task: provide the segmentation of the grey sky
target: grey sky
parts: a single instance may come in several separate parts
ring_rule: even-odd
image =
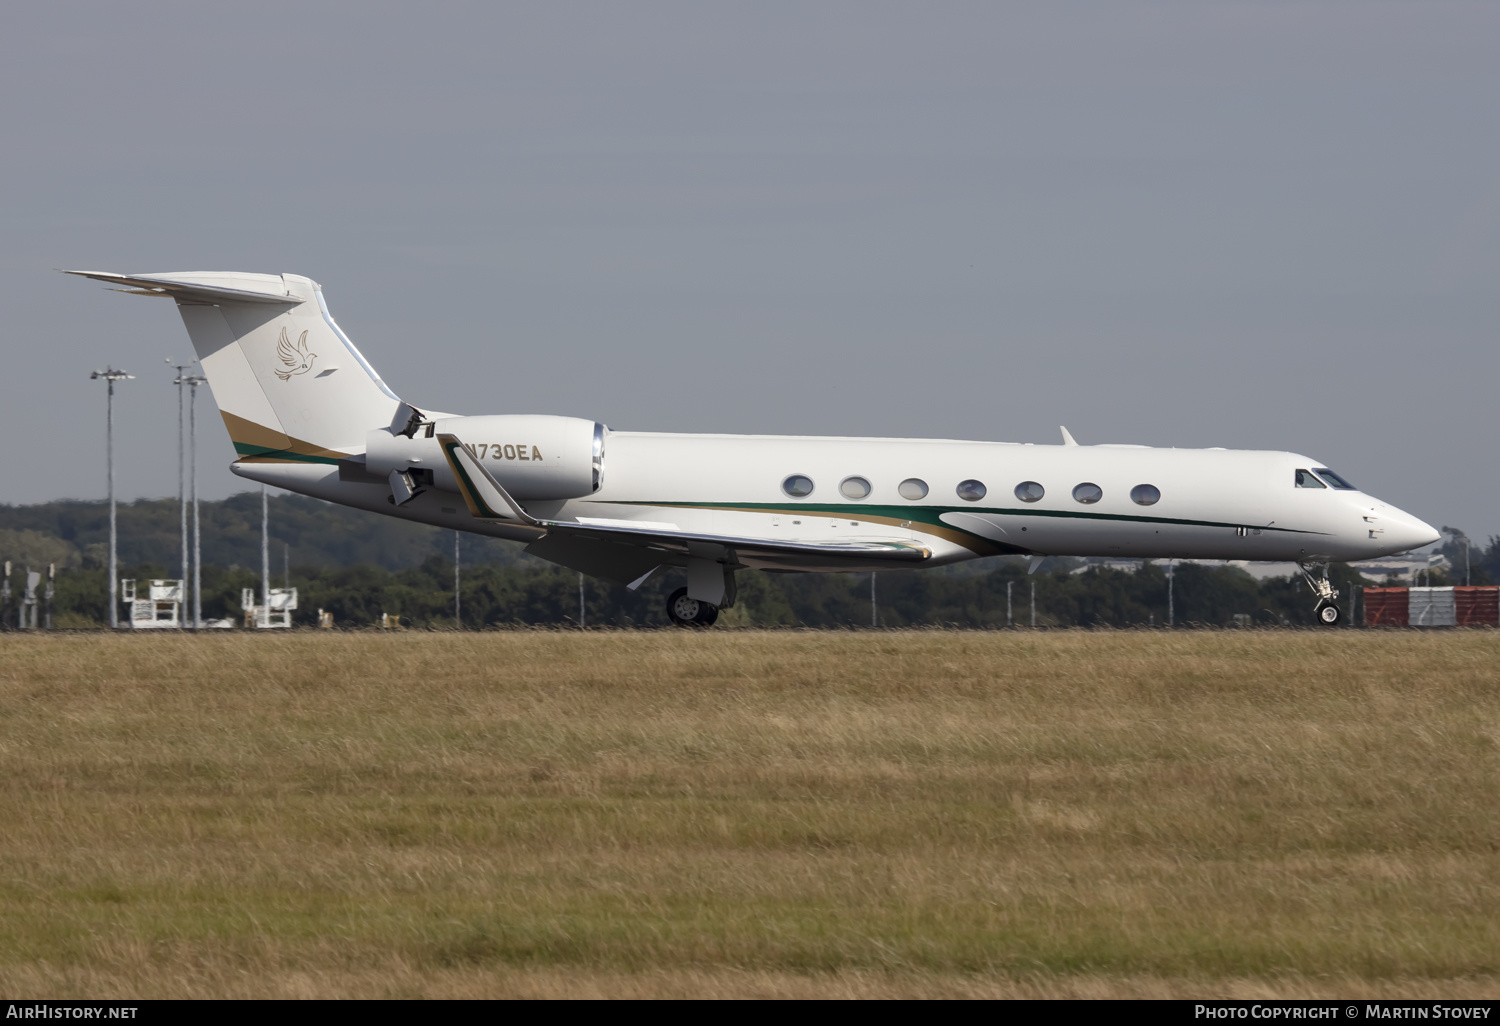
[[[1492,3],[754,3],[737,4],[11,4],[0,17],[0,309],[5,310],[3,405],[16,440],[4,449],[2,502],[103,496],[103,393],[86,375],[109,360],[141,376],[119,388],[119,487],[123,496],[176,494],[175,398],[162,357],[190,352],[171,303],[121,296],[51,269],[292,271],[318,279],[339,322],[397,392],[419,405],[454,412],[556,412],[599,418],[617,428],[937,436],[1055,443],[1063,422],[1081,441],[1297,449],[1432,523],[1500,534],[1495,405],[1500,271],[1500,6]],[[207,497],[238,491],[228,438],[204,394],[199,477]]]

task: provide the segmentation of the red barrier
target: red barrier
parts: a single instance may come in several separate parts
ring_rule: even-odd
[[[1362,591],[1364,602],[1364,623],[1368,625],[1387,626],[1408,626],[1409,594],[1407,588],[1364,587]]]
[[[1455,604],[1455,621],[1458,626],[1487,626],[1500,627],[1500,586],[1459,586],[1453,588]],[[1392,587],[1366,587],[1362,589],[1364,612],[1363,622],[1367,625],[1382,626],[1409,626],[1410,598],[1409,589]]]
[[[1456,623],[1460,626],[1500,626],[1500,587],[1490,586],[1455,586]]]

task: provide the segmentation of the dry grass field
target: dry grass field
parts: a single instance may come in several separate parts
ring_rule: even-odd
[[[0,991],[10,996],[1399,996],[1500,996],[1500,641],[1495,632],[520,632],[0,637]]]

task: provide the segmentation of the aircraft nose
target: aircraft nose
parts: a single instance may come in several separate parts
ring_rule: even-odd
[[[1441,538],[1441,532],[1430,525],[1413,517],[1407,527],[1411,534],[1410,547],[1414,548],[1428,545],[1438,542]]]
[[[1384,529],[1381,539],[1384,548],[1391,552],[1400,552],[1432,544],[1440,540],[1441,536],[1439,531],[1423,521],[1393,507],[1387,507],[1380,513],[1380,520]]]

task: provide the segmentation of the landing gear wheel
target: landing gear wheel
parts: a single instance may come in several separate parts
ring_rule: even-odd
[[[667,602],[667,615],[673,624],[679,626],[689,626],[695,624],[701,612],[703,604],[689,597],[685,588],[679,588],[671,594]]]
[[[679,588],[671,594],[667,602],[667,614],[671,622],[677,626],[709,626],[716,622],[718,615],[718,608],[712,605],[689,597],[686,588]]]
[[[1315,562],[1309,563],[1299,562],[1298,565],[1308,585],[1317,597],[1314,613],[1315,617],[1320,624],[1326,626],[1335,626],[1342,620],[1342,612],[1335,602],[1339,595],[1338,590],[1333,587],[1328,575],[1328,562]]]

